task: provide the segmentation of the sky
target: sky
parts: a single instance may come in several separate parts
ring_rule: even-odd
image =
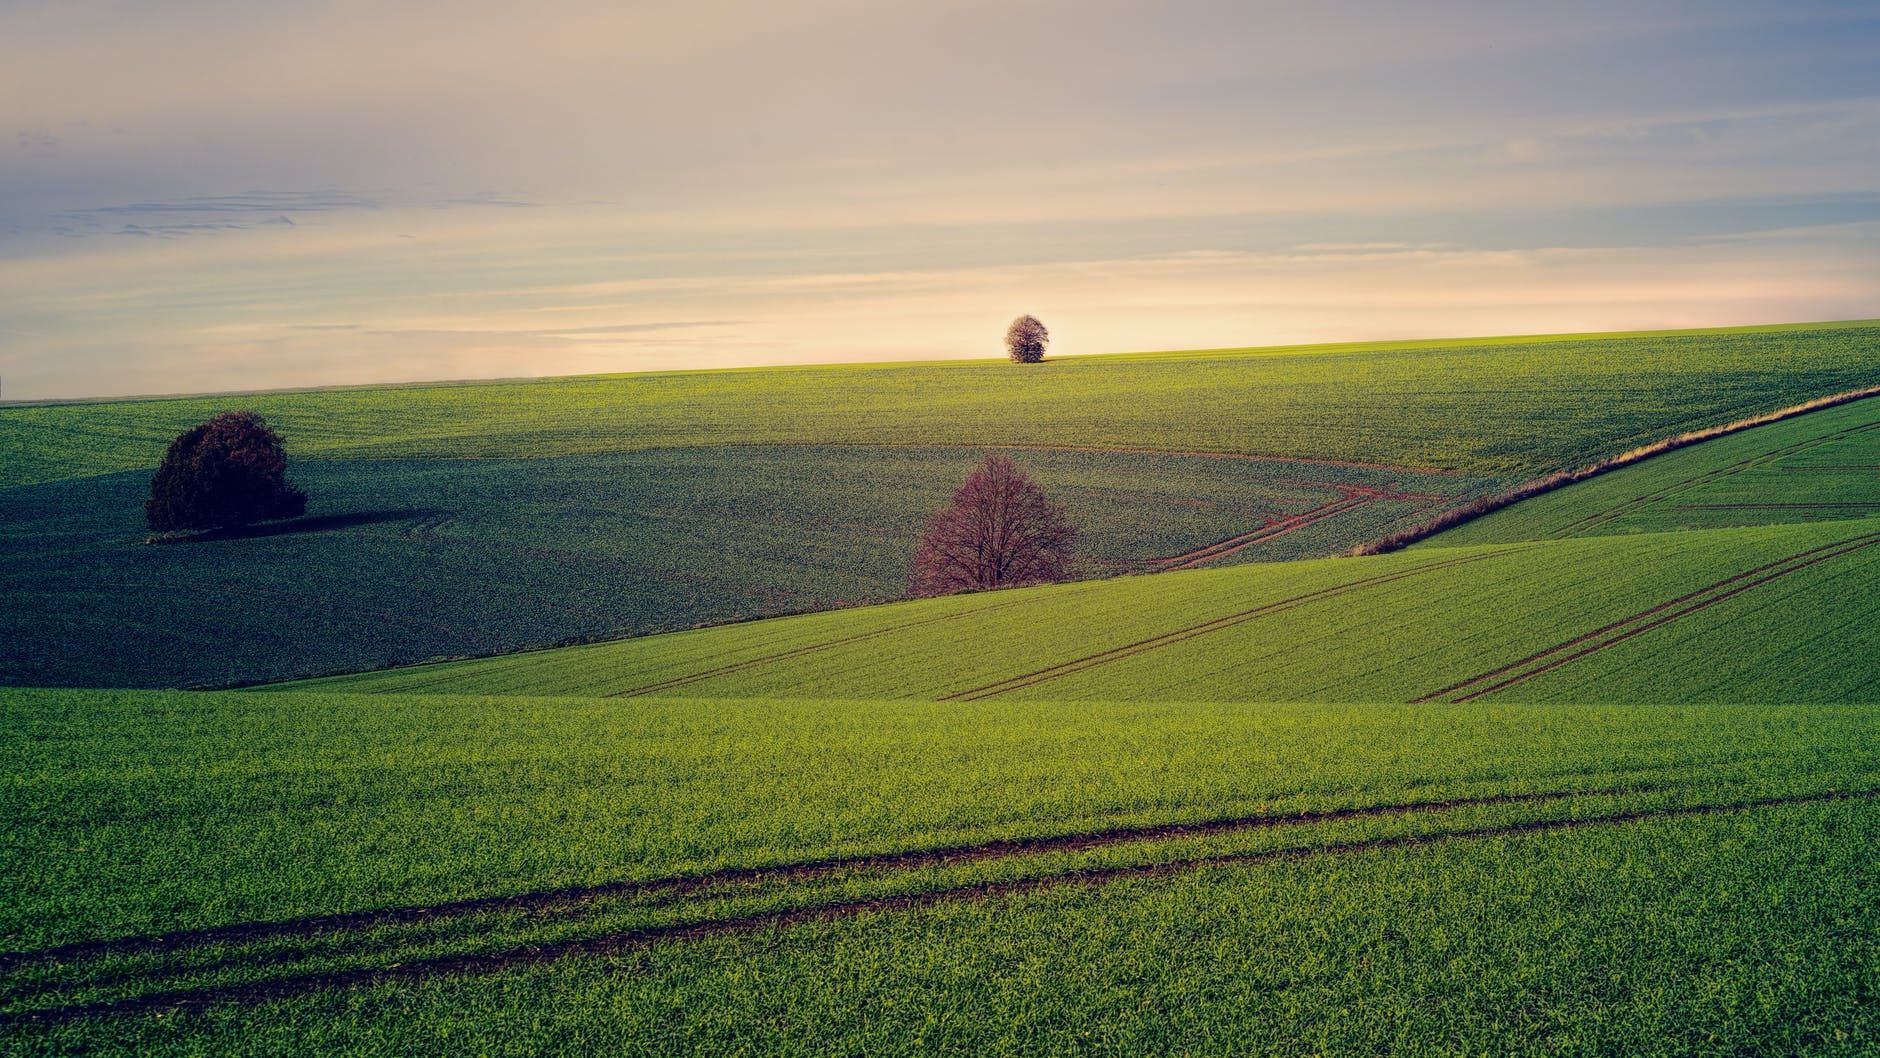
[[[1880,317],[1880,3],[1794,2],[1040,2],[486,2],[482,0],[0,0],[0,398],[27,399],[791,363],[996,356],[1009,319],[1029,311],[1051,327],[1054,354]]]

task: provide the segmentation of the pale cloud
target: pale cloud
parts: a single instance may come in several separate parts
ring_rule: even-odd
[[[1871,262],[1880,195],[1880,18],[1868,4],[1604,0],[1530,10],[1486,3],[1006,2],[602,3],[80,0],[0,4],[0,199],[0,367],[16,396],[976,353],[1016,311],[1045,313],[1068,351],[1880,315]]]

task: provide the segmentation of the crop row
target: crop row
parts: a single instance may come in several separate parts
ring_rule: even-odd
[[[1848,521],[1505,545],[1177,573],[783,619],[556,651],[372,673],[317,684],[331,689],[520,694],[618,694],[654,688],[674,696],[848,696],[857,697],[1309,701],[1412,700],[1535,654],[1711,585],[1818,548],[1825,557],[1717,598],[1673,625],[1656,625],[1597,656],[1604,680],[1571,683],[1580,700],[1864,700],[1875,691],[1867,670],[1843,662],[1871,647],[1880,624],[1880,551],[1835,546],[1872,535],[1872,523]],[[1675,680],[1670,673],[1702,673],[1721,649],[1757,694],[1739,694],[1727,682]],[[1501,693],[1547,696],[1581,669],[1577,661]],[[1786,620],[1795,607],[1814,607],[1817,620]]]

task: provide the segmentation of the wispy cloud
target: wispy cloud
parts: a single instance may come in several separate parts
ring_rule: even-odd
[[[0,363],[14,392],[187,387],[978,352],[984,331],[1028,305],[1071,347],[1087,349],[1587,326],[1735,322],[1746,314],[1880,314],[1846,277],[1870,279],[1880,176],[1880,11],[1834,1],[1665,3],[1612,0],[1518,10],[1480,0],[1287,4],[1221,0],[981,0],[915,5],[816,0],[786,6],[739,0],[657,5],[558,0],[526,8],[484,0],[327,4],[0,3],[0,76],[26,89],[0,95],[0,270]]]

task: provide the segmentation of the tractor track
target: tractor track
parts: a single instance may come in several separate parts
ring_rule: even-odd
[[[1871,532],[1802,551],[1738,573],[1515,661],[1411,700],[1414,705],[1440,700],[1456,703],[1467,702],[1527,680],[1758,587],[1814,565],[1880,544],[1880,532]]]
[[[954,613],[919,619],[766,655],[623,690],[606,693],[600,697],[630,697],[646,695],[814,653],[876,638],[909,629],[958,620],[1001,610],[1032,601],[1029,595]]]
[[[1043,853],[1089,849],[1116,844],[1366,818],[1587,797],[1648,793],[1675,787],[1647,782],[1615,787],[1497,794],[1378,804],[1280,814],[1261,813],[1206,820],[1101,828],[1038,837],[1002,839],[893,852],[826,857],[768,866],[743,867],[476,898],[443,903],[228,925],[120,938],[76,942],[37,950],[0,953],[0,969],[113,955],[175,952],[208,945],[331,934],[504,911],[537,911],[606,899],[653,894],[686,894],[720,886],[761,881],[796,881],[852,871],[905,870]]]
[[[1382,502],[1428,505],[1451,502],[1458,497],[1426,493],[1397,492],[1392,481],[1389,486],[1379,487],[1323,483],[1322,487],[1339,491],[1340,497],[1305,511],[1274,519],[1254,529],[1227,537],[1188,552],[1147,560],[1143,565],[1158,572],[1190,569],[1333,518]]]
[[[939,697],[938,701],[974,701],[1044,683],[1070,674],[1138,655],[1175,643],[1195,638],[1330,597],[1451,567],[1524,550],[1536,545],[1527,545],[1428,563],[1424,565],[1343,583],[1247,609],[1076,658],[1027,673]]]
[[[1843,440],[1851,436],[1880,428],[1880,421],[1847,427],[1828,434],[1797,441],[1757,455],[1677,481],[1658,490],[1584,517],[1553,531],[1549,536],[1559,539],[1603,526],[1670,497],[1781,459]]]
[[[1872,800],[1880,796],[1880,787],[1624,810],[1597,815],[1538,820],[1302,846],[1203,855],[1186,859],[1111,866],[1020,879],[984,881],[912,893],[863,898],[735,916],[702,922],[647,927],[508,949],[416,959],[389,966],[319,971],[247,983],[203,986],[45,1008],[0,1013],[0,1025],[53,1024],[142,1012],[199,1009],[219,1004],[268,1002],[330,990],[416,982],[442,976],[484,975],[576,957],[602,957],[661,943],[676,943],[958,903],[987,900],[1072,886],[1092,887],[1125,880],[1163,878],[1212,868],[1239,867],[1441,845],[1791,806]]]

